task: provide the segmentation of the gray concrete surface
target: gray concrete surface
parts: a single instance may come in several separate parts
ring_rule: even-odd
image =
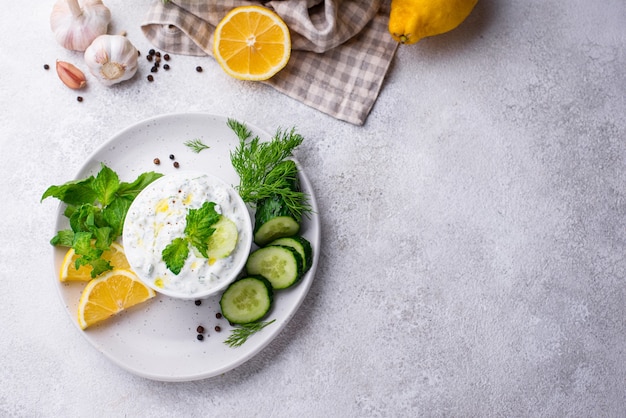
[[[211,58],[174,57],[171,72],[152,85],[139,80],[115,89],[91,86],[81,104],[42,65],[79,56],[57,48],[47,26],[51,0],[27,6],[15,1],[5,5],[0,79],[1,189],[4,217],[0,262],[2,284],[0,359],[0,416],[163,416],[355,417],[442,416],[467,417],[618,417],[626,415],[626,257],[626,118],[626,3],[620,0],[585,2],[481,0],[467,22],[451,33],[400,48],[378,100],[365,126],[359,127],[334,120],[263,86],[227,79]],[[307,139],[297,154],[314,186],[323,226],[323,243],[317,275],[306,300],[281,335],[249,362],[219,377],[202,381],[174,384],[149,381],[120,370],[86,342],[71,323],[56,293],[48,240],[53,229],[55,203],[38,201],[46,186],[67,181],[94,149],[124,127],[154,115],[176,111],[200,111],[241,118],[273,132],[277,126],[295,126]],[[142,51],[150,48],[138,30],[149,1],[109,1],[114,17],[113,31],[126,30]],[[183,76],[183,69],[203,65],[202,77]]]

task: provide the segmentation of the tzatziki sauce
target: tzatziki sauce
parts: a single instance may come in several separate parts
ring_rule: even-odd
[[[197,172],[181,172],[163,176],[152,183],[139,193],[131,205],[126,216],[123,233],[123,244],[130,266],[143,282],[158,292],[169,296],[190,299],[208,296],[224,288],[233,281],[244,266],[251,247],[252,235],[251,218],[245,203],[234,189],[216,177]],[[195,248],[190,247],[188,256],[181,271],[176,274],[169,270],[163,259],[162,252],[174,239],[185,236],[186,217],[189,209],[199,209],[206,202],[214,202],[216,211],[235,223],[238,232],[237,245],[229,256],[209,262]]]

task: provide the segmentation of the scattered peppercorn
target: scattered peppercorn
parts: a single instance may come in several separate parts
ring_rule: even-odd
[[[151,55],[147,55],[146,57],[147,61],[151,61],[150,62],[153,60],[153,56]]]
[[[44,64],[43,68],[46,70],[49,70],[50,66],[48,64]]]
[[[175,168],[179,168],[179,166],[180,166],[178,162],[174,162],[173,165]]]
[[[155,54],[156,57],[161,57],[161,53],[158,51],[156,51]]]
[[[158,158],[154,158],[153,162],[155,165],[159,165],[160,163],[160,159]]]
[[[151,72],[154,73],[156,73],[158,71],[158,67],[155,65],[151,68]]]
[[[150,55],[155,55],[155,51],[154,49],[150,49],[149,52]]]
[[[216,332],[220,332],[221,331],[221,327],[219,326],[215,326],[215,328],[214,328]]]
[[[215,313],[217,314],[215,315],[217,319],[221,319],[222,318],[222,314],[218,312],[219,313]]]
[[[194,302],[196,306],[200,306],[202,302],[201,300],[197,300]]]
[[[147,80],[150,82],[154,81],[154,78],[151,74],[147,76]]]
[[[203,326],[199,325],[196,330],[198,334],[200,334],[204,333],[205,330]]]
[[[167,70],[171,69],[170,68],[169,64],[164,64],[163,69],[167,71]]]
[[[141,53],[138,49],[137,54],[138,52],[138,56],[141,56]]]
[[[196,69],[197,72],[202,72],[203,70],[201,66],[197,66]]]
[[[78,96],[77,99],[78,102],[82,102],[83,101],[83,97],[82,96]]]
[[[165,61],[169,61],[170,57],[169,54],[165,53],[167,54],[164,54],[163,58]]]
[[[198,334],[197,337],[198,340],[201,341],[205,338],[204,337],[202,334]]]

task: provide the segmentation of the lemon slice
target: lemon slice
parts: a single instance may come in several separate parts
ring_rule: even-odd
[[[90,281],[83,291],[79,301],[78,312],[78,322],[81,328],[85,329],[90,326],[105,320],[124,310],[154,297],[156,294],[153,290],[144,285],[132,271],[123,269],[114,269]]]
[[[64,257],[59,274],[59,279],[61,282],[74,281],[89,281],[92,279],[91,275],[92,267],[88,265],[84,265],[77,269],[75,267],[75,261],[79,256],[75,254],[74,249],[69,249]],[[112,243],[109,250],[103,252],[102,258],[110,262],[114,269],[129,269],[130,266],[127,260],[122,246],[116,243]]]
[[[288,28],[284,21],[274,12],[264,7],[258,6],[241,6],[233,9],[219,22],[214,33],[214,39],[213,50],[215,58],[224,71],[233,77],[243,80],[267,80],[285,67],[289,59],[291,51],[291,41]]]

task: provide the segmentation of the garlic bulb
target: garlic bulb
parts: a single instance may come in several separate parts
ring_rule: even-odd
[[[107,32],[108,25],[111,20],[111,14],[109,9],[103,4],[101,0],[81,0],[81,4],[76,0],[57,0],[53,7],[50,19],[51,28],[58,42],[67,49],[79,51],[84,51],[92,42],[97,37]]]
[[[108,86],[130,79],[136,73],[137,69],[138,51],[126,37],[122,35],[101,35],[93,41],[91,45],[86,49],[84,56],[84,60],[90,71],[99,81]]]

